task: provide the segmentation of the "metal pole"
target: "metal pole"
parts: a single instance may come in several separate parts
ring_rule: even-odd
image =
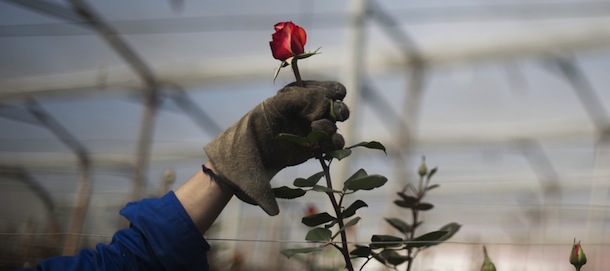
[[[361,92],[363,87],[363,79],[365,32],[364,25],[365,25],[367,6],[367,0],[354,0],[348,2],[349,27],[348,31],[346,68],[343,82],[348,92],[345,102],[350,108],[350,119],[342,124],[341,130],[347,145],[355,144],[356,137],[355,134],[359,118]],[[341,162],[336,173],[333,177],[334,187],[342,187],[343,181],[347,178],[350,168],[350,163],[348,159]]]
[[[348,12],[349,20],[349,27],[347,37],[347,52],[346,67],[344,77],[344,84],[348,92],[345,101],[350,109],[350,119],[342,124],[340,128],[345,139],[346,145],[350,145],[358,143],[355,135],[357,126],[359,122],[360,105],[360,101],[363,84],[363,79],[365,32],[364,25],[365,25],[367,6],[367,0],[354,0],[349,2]],[[336,171],[332,171],[332,182],[333,187],[339,188],[343,187],[344,180],[349,176],[351,168],[351,159],[346,159],[339,164]],[[345,268],[353,268],[349,262]],[[333,208],[329,201],[329,209]]]
[[[560,178],[550,159],[538,141],[527,139],[517,140],[518,146],[526,160],[537,177],[539,181],[542,192],[542,205],[539,210],[540,212],[540,236],[544,245],[541,249],[542,253],[539,259],[550,264],[552,270],[558,270],[557,262],[553,261],[555,255],[552,254],[553,249],[549,249],[547,245],[555,242],[560,230],[559,226],[561,222],[561,214],[560,209],[562,189],[561,188]]]
[[[608,194],[610,191],[610,186],[608,178],[603,176],[602,171],[610,166],[610,116],[585,74],[576,64],[574,60],[565,58],[557,58],[555,62],[561,73],[572,87],[583,106],[584,110],[588,113],[591,120],[596,127],[598,132],[598,138],[596,145],[593,171],[594,175],[591,185],[590,200],[590,206],[602,206],[607,204],[609,200]],[[608,213],[597,214],[595,208],[590,208],[589,211],[587,225],[587,240],[590,242],[606,242],[608,239],[606,232],[607,231],[603,226],[603,221],[607,221]],[[595,259],[595,265],[601,267],[603,263],[601,254],[592,255],[591,259]]]
[[[376,1],[371,1],[371,16],[376,22],[380,24],[381,28],[387,35],[399,48],[403,53],[406,65],[405,67],[408,84],[406,88],[406,94],[404,104],[403,117],[405,124],[401,123],[397,124],[398,129],[396,142],[399,149],[394,153],[395,165],[395,173],[398,179],[405,182],[401,184],[400,182],[396,183],[403,186],[407,184],[411,172],[409,169],[409,156],[412,148],[414,129],[417,125],[425,81],[426,71],[426,66],[417,45],[405,31],[401,30],[398,22]],[[401,189],[401,186],[396,189]]]
[[[70,220],[68,231],[71,234],[67,236],[62,254],[66,256],[72,255],[80,248],[81,239],[80,234],[82,231],[91,197],[92,191],[90,176],[90,164],[88,160],[79,159],[78,167],[80,174],[77,196],[72,216]]]
[[[159,192],[158,197],[161,197],[170,191],[172,186],[175,182],[176,176],[176,172],[173,168],[169,168],[165,170],[161,179],[161,187]]]
[[[98,32],[114,50],[125,59],[138,74],[144,83],[145,101],[145,106],[142,118],[139,134],[139,139],[136,152],[136,159],[134,164],[133,181],[134,185],[131,197],[132,201],[143,197],[146,186],[146,180],[145,175],[148,166],[156,113],[160,104],[159,93],[161,87],[149,66],[144,61],[121,37],[118,32],[105,22],[100,15],[96,14],[94,10],[82,0],[70,0],[74,11],[92,28]]]
[[[31,113],[39,122],[53,133],[69,148],[74,152],[78,159],[78,167],[80,175],[78,185],[78,190],[74,208],[67,231],[71,234],[67,236],[64,246],[63,255],[71,255],[77,250],[80,245],[80,236],[85,220],[86,214],[90,201],[92,190],[90,176],[90,159],[86,149],[71,133],[49,114],[43,110],[35,100],[32,98],[28,100],[28,108]]]

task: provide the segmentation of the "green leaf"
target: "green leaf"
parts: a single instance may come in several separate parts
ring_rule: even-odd
[[[297,254],[304,253],[308,253],[313,252],[320,251],[323,249],[320,247],[309,247],[305,248],[299,248],[285,249],[280,252],[288,258]]]
[[[366,246],[364,246],[356,245],[356,248],[350,252],[350,255],[353,255],[355,259],[356,258],[360,257],[364,257],[366,258],[370,256],[372,251],[370,247]]]
[[[305,240],[310,241],[327,241],[331,240],[331,237],[332,233],[329,229],[316,227],[308,232],[305,238]]]
[[[447,240],[457,233],[461,227],[461,225],[457,223],[453,222],[451,223],[444,225],[446,226],[441,227],[439,231],[447,231],[447,235],[446,233],[442,238],[438,239],[439,243]]]
[[[324,175],[324,172],[322,171],[313,175],[306,179],[302,178],[296,178],[293,184],[297,187],[312,187],[317,184]]]
[[[362,142],[352,146],[351,146],[346,149],[351,149],[357,147],[365,147],[370,149],[374,149],[381,150],[387,155],[386,148],[379,142],[375,141],[371,141],[369,142]]]
[[[297,144],[301,146],[308,147],[310,147],[309,140],[305,137],[298,136],[293,134],[285,133],[280,133],[277,137],[277,139],[283,140]]]
[[[373,235],[371,238],[371,242],[369,246],[373,249],[390,247],[394,247],[402,245],[403,239],[401,238],[389,235]]]
[[[336,219],[334,220],[329,223],[323,226],[326,228],[329,229],[333,227],[334,225],[338,223],[338,220]]]
[[[276,79],[279,74],[279,73],[281,69],[282,68],[288,65],[288,63],[284,61],[285,62],[281,62],[279,67],[276,70],[274,74],[273,81],[274,83]]]
[[[397,252],[393,250],[385,250],[380,253],[380,256],[384,258],[386,261],[388,263],[395,266],[399,265],[409,260],[410,258],[411,257],[405,255],[401,255]]]
[[[385,218],[385,219],[389,224],[402,233],[406,234],[412,231],[412,226],[402,220],[398,218]]]
[[[394,204],[400,207],[407,208],[412,208],[417,204],[415,203],[410,203],[403,200],[394,200]]]
[[[407,243],[406,247],[407,249],[412,248],[416,248],[427,247],[438,244],[440,239],[449,232],[447,231],[433,231],[420,236],[412,240],[409,240],[412,242]]]
[[[300,197],[304,195],[305,195],[306,191],[302,189],[298,188],[292,188],[285,186],[281,186],[283,187],[273,188],[272,190],[276,198],[288,199],[292,199]]]
[[[374,258],[381,263],[385,265],[387,264],[385,259],[384,258],[379,255],[381,254],[372,253],[373,258]]]
[[[383,186],[387,181],[386,177],[379,175],[375,174],[364,177],[346,181],[344,189],[355,191],[362,190],[371,190]]]
[[[343,225],[330,239],[333,239],[343,231],[348,228],[353,226],[357,224],[361,219],[360,217],[355,217]]]
[[[312,227],[317,226],[334,220],[337,219],[326,212],[322,213],[320,213],[308,216],[302,218],[302,223],[308,226]]]
[[[410,196],[406,194],[403,192],[398,192],[397,194],[400,196],[403,201],[409,204],[415,203],[419,201],[420,200],[416,197]]]
[[[344,230],[357,224],[361,219],[360,217],[356,217],[344,224],[344,226],[337,232],[340,232]]]
[[[429,191],[440,186],[439,184],[435,184],[428,186],[426,189],[426,191]]]
[[[368,173],[362,168],[357,171],[344,182],[344,184],[354,180],[357,179],[368,176]]]
[[[330,158],[334,158],[338,160],[342,160],[342,159],[350,156],[352,152],[351,150],[347,149],[339,149],[341,150],[336,150],[327,152],[325,159],[328,160],[330,160]]]
[[[312,188],[313,191],[328,193],[341,193],[341,191],[334,190],[327,187],[326,186],[314,185]]]
[[[309,52],[300,54],[295,56],[296,59],[303,59],[308,58],[314,55],[319,54],[321,54],[317,52],[322,48],[320,47],[313,52]]]
[[[310,144],[313,145],[313,143],[317,143],[321,141],[322,139],[329,138],[329,135],[326,133],[322,131],[312,131],[307,135],[307,139]]]
[[[417,210],[424,211],[431,210],[434,206],[432,204],[428,203],[420,203],[416,205],[412,208]]]
[[[368,207],[368,205],[363,201],[358,199],[343,211],[342,214],[343,218],[347,218],[352,216],[355,215],[356,210],[363,207]]]
[[[433,167],[435,168],[431,169],[427,176],[428,181],[436,172],[437,172],[438,168],[439,167]]]

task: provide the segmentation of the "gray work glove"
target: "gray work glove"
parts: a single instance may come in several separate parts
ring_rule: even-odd
[[[287,133],[301,136],[305,136],[313,130],[320,130],[330,135],[329,139],[321,144],[322,151],[341,149],[344,145],[344,139],[337,131],[335,121],[345,121],[349,116],[349,111],[347,107],[342,101],[346,94],[345,88],[342,84],[335,82],[304,81],[304,87],[299,87],[294,83],[288,85],[282,89],[274,96],[261,103],[204,147],[204,149],[221,179],[235,190],[236,196],[242,200],[251,204],[258,205],[271,216],[276,215],[280,212],[269,181],[283,168],[305,162],[314,155],[310,149],[276,138],[281,133]],[[329,113],[332,105],[335,117],[333,121]]]

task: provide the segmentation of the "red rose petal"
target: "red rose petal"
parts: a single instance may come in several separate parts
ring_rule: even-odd
[[[291,57],[304,53],[304,47],[307,38],[305,30],[302,28],[289,21],[287,22],[279,22],[273,28],[277,31],[272,36],[272,40],[270,43],[273,57],[279,60],[284,61]]]

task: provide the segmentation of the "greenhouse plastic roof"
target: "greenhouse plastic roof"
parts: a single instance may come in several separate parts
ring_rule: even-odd
[[[606,243],[609,217],[602,210],[608,207],[609,156],[610,68],[610,1],[499,1],[492,4],[475,1],[377,1],[384,13],[371,16],[365,25],[363,68],[367,89],[352,107],[354,128],[339,126],[353,142],[376,140],[387,146],[390,154],[358,152],[347,165],[351,171],[361,167],[388,176],[392,184],[370,194],[371,206],[361,216],[374,221],[379,215],[394,212],[386,198],[413,177],[422,155],[429,165],[441,168],[435,180],[442,186],[430,200],[437,203],[436,214],[429,215],[430,223],[457,221],[465,225],[458,240],[517,240],[525,234],[522,228],[539,229],[533,218],[556,206],[560,215],[554,216],[544,241],[565,242],[577,235],[591,242]],[[350,81],[350,1],[257,1],[183,2],[178,0],[137,2],[91,1],[92,5],[148,65],[161,86],[163,101],[155,120],[150,164],[146,172],[149,194],[154,194],[165,169],[176,168],[179,186],[206,160],[202,146],[257,104],[294,79],[286,68],[274,83],[272,76],[279,62],[271,57],[268,44],[275,22],[291,20],[307,29],[307,50],[320,49],[321,54],[300,62],[304,78],[320,80]],[[85,148],[93,164],[93,194],[90,221],[104,221],[94,214],[122,206],[132,186],[130,180],[144,107],[146,82],[100,35],[72,15],[52,15],[10,0],[0,4],[0,168],[24,169],[59,206],[72,206],[78,178],[78,158],[69,145],[76,142]],[[41,209],[26,182],[8,173],[0,176],[5,210],[0,210],[5,224],[24,224],[30,214],[9,208],[28,198],[34,214]],[[423,93],[415,108],[405,108],[409,102],[408,85],[414,80],[406,75],[414,60],[404,52],[416,52],[425,69]],[[402,150],[399,125],[409,122],[413,138],[406,165],[400,165],[392,158]],[[280,172],[273,185],[316,172],[315,165],[307,164]],[[59,124],[69,136],[62,138],[35,116],[42,111]],[[89,232],[108,232],[115,224],[89,222]],[[376,231],[380,223],[362,221],[364,231]],[[408,168],[409,176],[395,176],[397,167]],[[69,10],[69,5],[59,1],[46,1],[54,6]]]

